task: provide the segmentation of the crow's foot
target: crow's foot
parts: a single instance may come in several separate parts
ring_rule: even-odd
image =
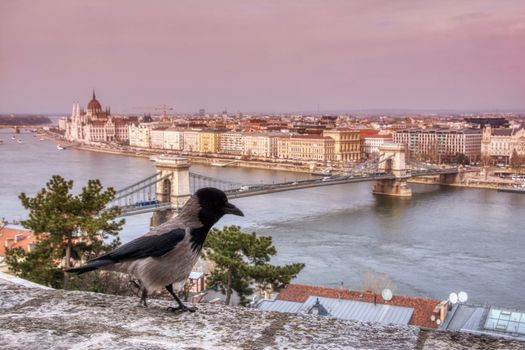
[[[195,307],[188,307],[184,305],[183,306],[173,307],[168,307],[167,310],[175,313],[190,312],[192,313],[196,311],[198,309]]]

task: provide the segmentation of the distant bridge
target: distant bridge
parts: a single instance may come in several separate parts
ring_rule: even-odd
[[[406,161],[405,154],[405,146],[390,144],[381,146],[380,155],[353,168],[344,170],[321,178],[277,183],[255,184],[235,182],[211,177],[189,171],[190,165],[186,158],[160,156],[153,159],[156,163],[157,173],[129,186],[117,191],[116,198],[109,204],[121,207],[121,215],[125,216],[153,212],[167,212],[161,215],[166,217],[174,211],[180,210],[193,192],[204,187],[215,187],[225,191],[229,198],[237,198],[317,187],[369,181],[375,181],[374,193],[399,196],[411,196],[411,191],[406,182],[410,177],[438,175],[447,183],[446,177],[455,176],[458,172],[458,168],[442,168],[414,161]],[[156,222],[162,222],[165,218],[159,218]]]

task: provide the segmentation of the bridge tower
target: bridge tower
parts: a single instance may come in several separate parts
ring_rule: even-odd
[[[151,226],[154,227],[159,225],[166,221],[184,205],[191,195],[190,190],[190,179],[189,174],[190,162],[185,158],[174,156],[158,156],[150,158],[155,162],[155,166],[158,174],[158,179],[166,177],[165,179],[156,183],[156,199],[162,203],[170,202],[171,206],[164,210],[159,211],[155,211],[151,219]]]
[[[384,144],[379,147],[379,152],[381,155],[378,166],[378,171],[387,173],[395,176],[395,179],[386,179],[376,181],[373,191],[374,194],[389,195],[394,196],[409,197],[413,194],[407,184],[407,179],[411,177],[407,170],[406,159],[407,146],[400,144],[387,143],[389,144]]]

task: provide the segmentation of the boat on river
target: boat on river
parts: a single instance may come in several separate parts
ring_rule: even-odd
[[[57,150],[63,150],[66,148],[62,147],[60,144],[56,146]]]
[[[516,193],[525,194],[525,181],[521,186],[509,187],[500,187],[496,190],[499,192],[503,192]]]
[[[320,176],[328,176],[332,175],[333,171],[333,169],[331,168],[324,168],[326,169],[322,169],[314,171],[311,172],[311,175]]]

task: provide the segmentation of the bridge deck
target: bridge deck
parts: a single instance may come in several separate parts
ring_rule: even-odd
[[[403,179],[408,179],[412,177],[443,175],[448,175],[458,173],[458,169],[453,168],[447,169],[417,170],[407,171],[406,175],[400,178],[391,174],[369,175],[336,175],[329,177],[307,180],[271,184],[251,185],[246,185],[235,189],[225,190],[229,198],[239,198],[296,190],[325,186],[329,186],[371,181]],[[145,207],[137,207],[133,205],[122,206],[122,212],[121,216],[135,215],[157,211],[173,209],[168,201],[167,203],[158,203]],[[205,176],[197,175],[198,177],[205,178]]]

